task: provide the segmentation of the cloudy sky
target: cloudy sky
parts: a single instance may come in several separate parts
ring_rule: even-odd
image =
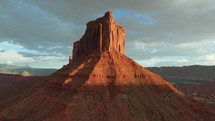
[[[68,58],[72,53],[72,48],[73,42],[79,40],[84,33],[87,22],[102,16],[107,11],[112,11],[115,19],[118,25],[123,26],[126,30],[127,35],[126,44],[126,55],[142,65],[146,67],[151,66],[178,66],[198,64],[199,65],[215,65],[215,15],[214,17],[215,7],[214,0],[0,0],[0,64],[27,65],[34,67],[43,67],[59,68],[68,63]]]

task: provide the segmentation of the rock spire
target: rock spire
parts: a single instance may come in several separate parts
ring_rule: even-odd
[[[92,53],[93,52],[99,52],[101,53],[107,51],[113,51],[118,52],[122,54],[124,54],[125,48],[125,30],[124,28],[117,25],[116,24],[111,12],[106,12],[104,16],[95,20],[96,21],[91,21],[87,23],[87,27],[85,33],[81,39],[80,40],[75,42],[73,46],[73,59],[76,59],[80,57],[85,56]]]

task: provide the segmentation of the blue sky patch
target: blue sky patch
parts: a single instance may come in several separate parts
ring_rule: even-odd
[[[127,17],[131,17],[132,16],[130,11],[128,10],[117,10],[113,11],[113,14],[116,19],[118,18]]]

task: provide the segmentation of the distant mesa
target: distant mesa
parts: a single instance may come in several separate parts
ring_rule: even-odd
[[[88,22],[87,24],[87,28],[84,35],[83,36],[80,40],[75,42],[73,46],[73,59],[76,59],[83,56],[88,55],[93,52],[99,52],[101,53],[107,51],[113,51],[118,52],[122,54],[124,54],[125,48],[125,30],[124,28],[117,25],[116,24],[111,12],[107,12],[103,17],[96,19],[98,20]]]
[[[31,76],[31,75],[28,71],[24,71],[20,73],[20,75],[25,76]]]

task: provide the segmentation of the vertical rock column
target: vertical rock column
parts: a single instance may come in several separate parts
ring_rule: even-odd
[[[85,56],[94,52],[99,52],[101,53],[107,51],[114,51],[124,54],[125,49],[125,31],[123,27],[117,26],[111,12],[107,12],[103,17],[97,19],[97,20],[87,23],[87,28],[84,35],[83,36],[80,40],[75,42],[73,46],[73,59],[76,59],[80,57]]]

